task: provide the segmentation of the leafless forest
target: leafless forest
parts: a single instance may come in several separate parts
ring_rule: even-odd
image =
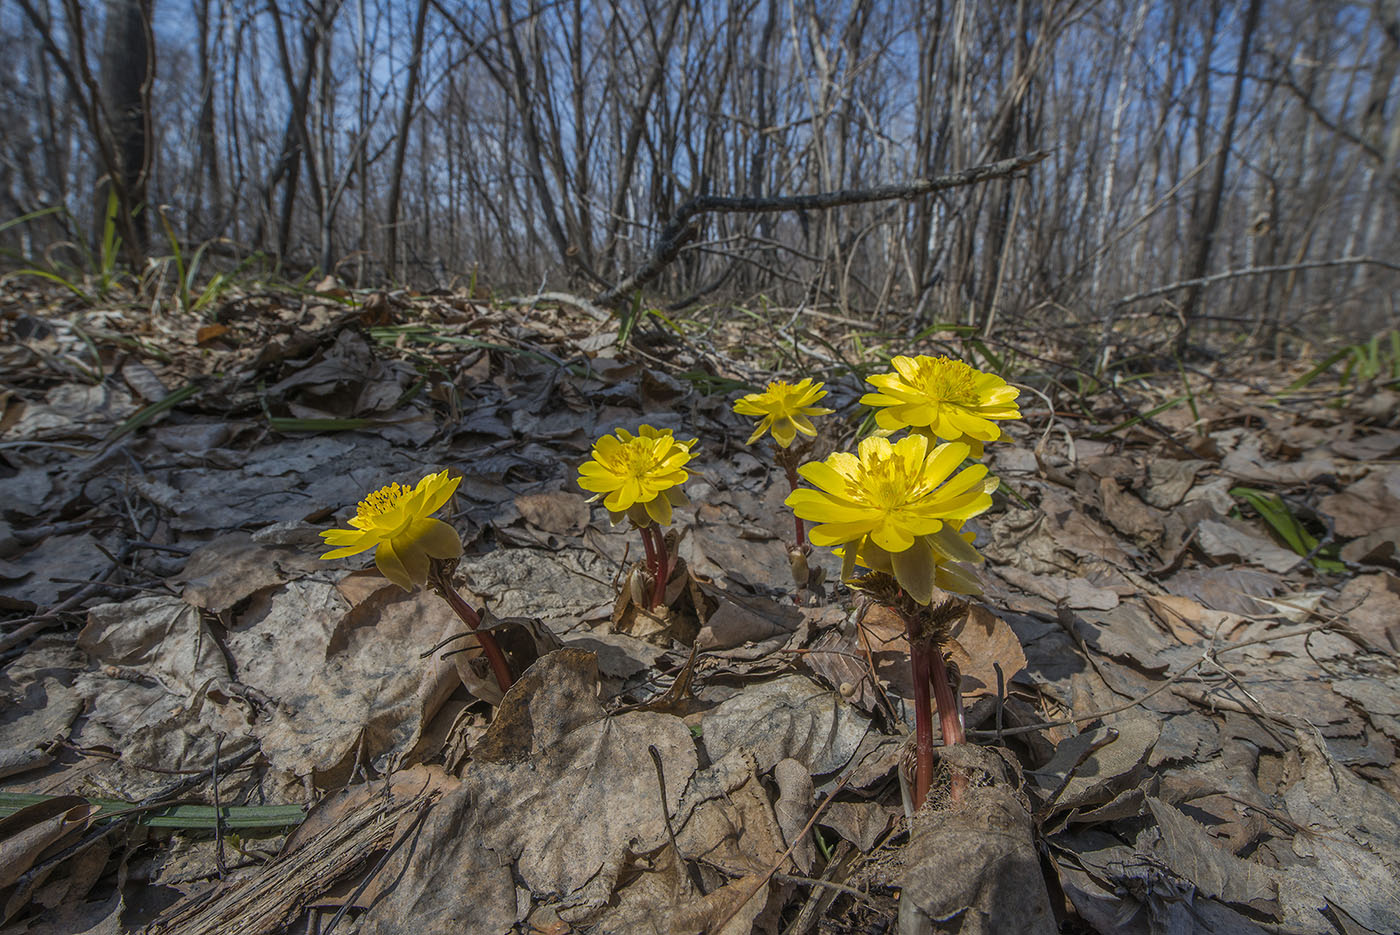
[[[695,234],[646,294],[660,304],[769,303],[879,320],[962,321],[990,329],[1008,321],[1198,320],[1266,344],[1289,333],[1364,335],[1395,319],[1400,195],[1400,4],[1393,0],[890,0],[562,0],[524,3],[409,0],[1,0],[0,223],[62,206],[0,232],[11,260],[72,262],[76,242],[91,242],[113,194],[126,262],[138,265],[203,244],[225,265],[248,260],[293,273],[333,271],[348,281],[603,293],[645,263],[673,212],[693,196],[781,196],[904,183],[1044,149],[1049,158],[1014,176],[925,196],[819,211],[711,213],[697,217]]]

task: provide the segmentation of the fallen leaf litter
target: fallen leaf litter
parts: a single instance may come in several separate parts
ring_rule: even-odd
[[[317,919],[374,933],[456,930],[776,931],[798,917],[830,932],[960,918],[963,931],[1052,931],[1061,917],[1094,931],[1388,932],[1400,929],[1399,877],[1400,597],[1397,556],[1400,430],[1341,408],[1275,395],[1293,374],[1250,380],[1202,373],[1194,402],[1135,421],[1117,398],[1094,399],[1092,415],[1034,408],[987,455],[1007,493],[977,522],[988,593],[953,638],[972,746],[944,750],[945,763],[974,777],[967,799],[919,814],[911,838],[894,782],[910,691],[898,624],[873,614],[856,628],[848,594],[794,606],[785,544],[792,531],[783,476],[739,445],[747,428],[708,380],[765,381],[736,340],[728,357],[704,345],[647,334],[625,350],[603,324],[569,309],[496,308],[457,296],[392,298],[392,325],[362,325],[353,306],[313,297],[231,300],[216,335],[133,312],[51,314],[45,337],[4,343],[3,633],[0,637],[0,913],[19,931],[117,930],[265,933]],[[543,657],[502,700],[474,651],[421,657],[462,625],[431,593],[406,593],[375,573],[315,561],[317,536],[370,490],[446,466],[464,475],[447,517],[464,537],[457,585]],[[679,617],[657,626],[617,602],[623,562],[641,557],[571,483],[594,438],[642,422],[700,440],[688,508],[676,508],[679,558],[692,575]],[[1242,486],[1278,496],[1350,564],[1343,575],[1319,570],[1230,492]],[[150,817],[217,804],[226,820],[169,833]],[[830,406],[848,416],[865,387],[825,372]],[[92,365],[75,323],[103,349],[101,383],[84,380]],[[820,452],[850,440],[820,436]]]

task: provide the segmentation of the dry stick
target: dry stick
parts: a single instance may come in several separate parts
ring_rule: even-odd
[[[647,747],[654,764],[661,798],[661,809],[671,848],[675,859],[685,870],[692,885],[701,896],[707,895],[699,870],[684,858],[678,846],[669,810],[662,756],[656,745],[652,744]]]
[[[1175,282],[1133,294],[1116,300],[1109,307],[1114,308],[1149,298],[1183,289],[1208,285],[1215,282],[1248,276],[1263,275],[1311,269],[1355,265],[1372,265],[1391,270],[1400,270],[1400,264],[1365,256],[1347,256],[1338,258],[1263,267],[1251,267],[1226,271],[1199,278]]]
[[[435,562],[430,573],[430,579],[436,589],[456,614],[474,633],[503,693],[509,689],[514,682],[509,666],[499,645],[490,632],[479,629],[481,623],[480,616],[458,593]]]
[[[739,197],[704,195],[693,198],[682,204],[664,227],[651,258],[638,270],[597,298],[596,305],[606,308],[616,308],[634,292],[654,280],[699,233],[690,221],[698,215],[708,213],[752,213],[818,210],[890,200],[911,198],[1008,176],[1037,164],[1051,154],[1048,150],[1040,151],[979,166],[931,179],[917,179],[907,183],[883,185],[867,189],[847,189],[793,196]]]

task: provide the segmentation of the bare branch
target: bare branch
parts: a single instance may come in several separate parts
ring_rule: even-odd
[[[690,221],[700,214],[755,213],[818,210],[890,200],[914,198],[953,188],[971,185],[1012,175],[1042,161],[1050,155],[1049,150],[1040,151],[978,166],[958,172],[929,179],[918,179],[902,184],[889,184],[866,189],[847,189],[792,196],[739,197],[706,195],[693,198],[682,204],[664,228],[652,256],[640,269],[598,297],[597,305],[613,309],[635,290],[654,280],[699,233]]]
[[[1108,308],[1117,308],[1134,302],[1188,288],[1201,288],[1212,283],[1244,277],[1320,268],[1360,265],[1369,265],[1400,272],[1400,264],[1365,256],[1349,256],[1337,258],[1263,267],[1252,267],[1225,271],[1200,278],[1175,282],[1133,294],[1119,299],[1112,303]]]

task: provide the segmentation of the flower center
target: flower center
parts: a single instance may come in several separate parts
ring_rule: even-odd
[[[907,463],[902,458],[877,456],[863,464],[853,489],[849,492],[853,500],[863,501],[870,506],[887,512],[901,508],[918,495],[919,478],[910,474]]]
[[[403,498],[411,494],[412,490],[398,483],[393,483],[370,494],[358,504],[357,517],[363,520],[367,520],[386,514],[395,508]]]
[[[614,459],[613,469],[621,474],[637,478],[643,477],[657,465],[655,446],[647,439],[638,437],[627,441]]]
[[[776,381],[770,385],[768,394],[771,400],[778,408],[793,408],[793,402],[799,395],[797,388],[784,381]]]
[[[939,403],[948,403],[965,406],[975,406],[980,401],[975,382],[977,371],[965,362],[940,357],[919,361],[914,385],[932,401]]]

